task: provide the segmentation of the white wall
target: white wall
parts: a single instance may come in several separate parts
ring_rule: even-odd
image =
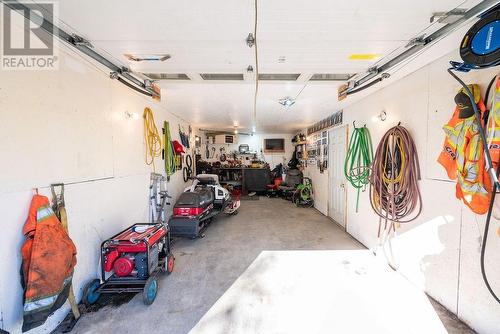
[[[12,333],[20,333],[22,320],[22,290],[19,282],[20,248],[23,241],[22,229],[28,210],[34,187],[38,187],[41,193],[50,197],[48,187],[51,182],[67,182],[65,197],[69,222],[70,235],[77,247],[77,262],[73,282],[77,300],[81,298],[83,285],[89,280],[97,277],[99,250],[101,241],[133,223],[147,221],[149,177],[152,167],[145,165],[142,114],[144,107],[151,106],[160,132],[164,120],[170,121],[172,138],[178,139],[178,123],[187,128],[188,124],[167,111],[162,105],[123,86],[119,82],[110,80],[107,72],[63,47],[60,53],[60,69],[56,71],[17,71],[11,72],[3,71],[0,77],[0,211],[2,215],[2,232],[0,236],[0,308],[1,312],[0,327]],[[31,332],[50,332],[65,316],[69,309],[67,303],[43,325]],[[178,172],[171,177],[169,184],[169,192],[175,199],[184,187],[182,173]],[[139,120],[126,119],[125,111],[139,114]],[[164,172],[162,158],[156,160],[157,172]]]
[[[269,163],[271,170],[280,163],[286,165],[291,158],[294,151],[294,148],[291,142],[293,135],[286,133],[277,134],[254,134],[253,136],[247,135],[238,135],[238,143],[234,144],[209,144],[209,151],[211,152],[212,147],[216,147],[216,154],[220,154],[219,148],[224,147],[226,154],[233,151],[237,151],[240,144],[248,144],[251,151],[256,151],[259,158],[261,150],[263,151],[264,143],[264,139],[277,138],[283,138],[285,141],[285,153],[264,153],[264,159]],[[211,162],[219,160],[215,158],[205,159],[205,151],[206,137],[204,133],[201,133],[202,141],[201,151],[202,159]]]
[[[344,109],[344,123],[350,125],[355,120],[357,124],[366,124],[370,129],[375,149],[384,133],[399,122],[410,131],[417,146],[422,174],[422,179],[419,184],[423,200],[423,212],[417,220],[399,229],[397,238],[394,243],[396,256],[400,263],[399,271],[480,333],[498,333],[500,329],[500,307],[489,294],[481,278],[479,262],[480,250],[480,241],[484,227],[485,217],[473,214],[455,198],[454,182],[446,181],[444,170],[437,164],[436,159],[442,147],[444,136],[441,128],[451,116],[454,108],[453,98],[460,86],[446,72],[449,59],[459,59],[458,54],[454,53],[442,58],[385,88]],[[348,185],[347,231],[369,248],[376,248],[378,219],[370,207],[368,191],[360,194],[360,213],[355,213],[356,190]],[[488,251],[487,271],[495,291],[500,292],[500,269],[499,265],[500,241],[496,232],[500,224],[495,220],[492,225]],[[307,173],[313,177],[313,182],[316,186],[316,205],[324,214],[328,205],[327,187],[317,187],[328,181],[328,173],[320,174],[309,167]],[[498,72],[498,68],[461,74],[467,83],[479,83],[484,90],[491,78]],[[386,110],[388,118],[385,122],[373,122],[371,118]]]

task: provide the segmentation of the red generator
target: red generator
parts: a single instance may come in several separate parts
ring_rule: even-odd
[[[101,294],[105,293],[142,292],[145,305],[151,305],[156,298],[158,286],[157,279],[158,273],[163,272],[170,274],[174,267],[174,257],[171,253],[170,232],[166,225],[162,223],[155,224],[136,224],[119,233],[101,244],[101,279],[95,279],[86,286],[84,290],[83,300],[85,304],[90,305],[96,302]]]

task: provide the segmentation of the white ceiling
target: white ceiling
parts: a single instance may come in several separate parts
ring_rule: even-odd
[[[254,90],[254,76],[246,74],[247,65],[255,65],[254,50],[246,45],[245,40],[249,32],[253,32],[254,18],[254,0],[193,0],[189,1],[157,0],[139,2],[130,0],[65,0],[60,2],[59,17],[66,27],[90,39],[94,46],[140,72],[187,73],[192,81],[161,81],[163,103],[172,111],[201,127],[214,128],[230,128],[235,124],[247,129],[251,128]],[[419,0],[380,0],[376,1],[358,0],[317,0],[313,1],[293,0],[258,0],[258,40],[259,73],[302,73],[297,82],[260,82],[258,99],[257,128],[259,132],[289,132],[306,126],[338,110],[342,105],[336,101],[337,82],[307,82],[312,73],[356,73],[365,71],[375,61],[355,61],[347,59],[350,54],[373,53],[383,56],[404,45],[410,39],[429,26],[429,20],[433,12],[448,11],[456,7],[470,8],[480,0]],[[201,80],[198,73],[245,73],[245,81],[208,82]],[[124,53],[141,54],[169,53],[172,58],[164,62],[130,62],[123,57]],[[286,96],[296,97],[300,91],[296,104],[287,110],[276,102]],[[285,56],[285,63],[279,63],[278,58]]]

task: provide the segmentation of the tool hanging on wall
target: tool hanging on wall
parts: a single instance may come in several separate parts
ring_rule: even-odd
[[[57,218],[58,218],[67,234],[69,235],[68,222],[67,215],[65,207],[64,188],[64,184],[62,183],[50,184],[52,199],[52,208]],[[70,304],[73,317],[69,322],[65,322],[65,327],[62,331],[66,333],[71,331],[79,319],[81,315],[76,300],[74,293],[73,287],[71,284],[69,288],[68,300]]]
[[[220,150],[220,155],[219,159],[221,162],[225,162],[226,160],[225,148],[223,147],[221,147]]]
[[[377,148],[372,165],[372,169],[370,177],[370,203],[375,213],[379,216],[378,239],[378,246],[381,246],[391,267],[396,270],[397,268],[392,251],[391,238],[395,235],[397,226],[401,223],[411,222],[419,216],[422,210],[422,202],[418,182],[420,178],[420,170],[418,156],[415,144],[410,134],[405,128],[399,124],[388,130],[381,140]],[[391,254],[391,260],[386,251],[387,245]]]
[[[373,150],[371,137],[368,128],[365,126],[357,128],[354,121],[353,124],[353,133],[350,139],[344,165],[344,175],[353,187],[357,189],[356,211],[358,213],[360,192],[362,188],[364,192],[369,182],[369,178],[373,156]]]
[[[172,142],[170,134],[169,126],[169,122],[164,121],[163,131],[164,137],[164,147],[163,154],[166,176],[167,174],[167,181],[171,175],[175,172],[176,165],[175,164],[175,153]]]
[[[184,147],[189,148],[189,136],[181,129],[181,125],[180,124],[178,125],[179,131],[179,135],[181,142]]]
[[[471,27],[462,40],[460,47],[460,53],[463,63],[451,61],[451,67],[446,71],[462,86],[470,101],[473,111],[482,143],[484,165],[489,175],[492,185],[491,194],[483,236],[480,259],[482,278],[489,292],[496,301],[500,304],[500,298],[493,290],[488,279],[485,268],[485,256],[491,219],[496,195],[500,188],[498,177],[500,173],[500,165],[498,162],[498,153],[499,148],[491,145],[487,138],[486,132],[481,121],[481,114],[479,109],[475,102],[474,94],[469,88],[453,71],[467,72],[473,70],[492,67],[500,65],[500,45],[498,42],[500,39],[500,9],[497,5],[488,13],[482,16],[480,20]],[[489,128],[491,133],[495,132],[497,124],[499,124],[500,116],[500,111],[495,104],[489,115]],[[494,151],[495,155],[495,161],[493,161],[490,151]],[[500,89],[500,84],[497,80],[497,93]],[[490,145],[483,145],[487,143]]]
[[[186,153],[184,150],[183,146],[176,140],[173,141],[173,146],[175,154],[175,165],[176,171],[182,169],[183,158],[183,154]]]
[[[144,131],[144,139],[146,144],[145,161],[147,165],[153,165],[153,171],[156,171],[155,164],[155,158],[160,156],[162,151],[162,145],[161,138],[158,132],[154,118],[152,110],[146,106],[143,113]]]
[[[186,165],[183,169],[183,178],[184,182],[186,182],[190,179],[193,172],[192,167],[192,158],[190,154],[186,155]]]

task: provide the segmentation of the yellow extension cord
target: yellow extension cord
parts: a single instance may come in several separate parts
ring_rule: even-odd
[[[153,171],[156,172],[155,164],[154,160],[161,155],[162,150],[162,146],[161,137],[158,132],[155,122],[152,110],[150,108],[146,107],[143,114],[144,128],[144,138],[146,145],[145,161],[147,165],[153,165]]]

